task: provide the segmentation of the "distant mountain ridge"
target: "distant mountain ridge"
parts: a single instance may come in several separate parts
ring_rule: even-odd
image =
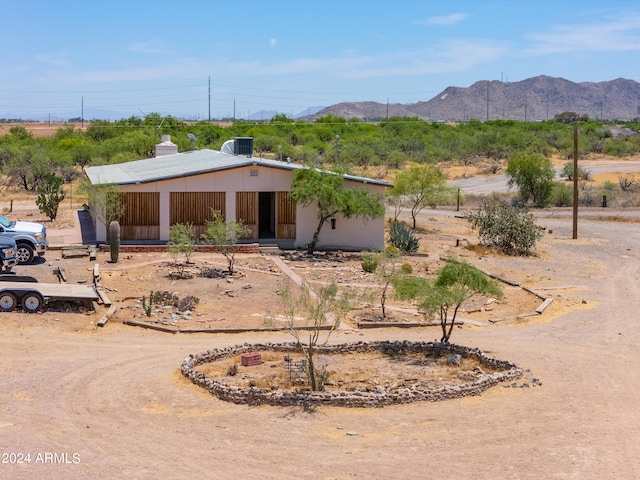
[[[448,87],[430,100],[407,104],[384,104],[372,101],[356,102],[345,102],[326,107],[315,106],[306,108],[297,114],[291,114],[293,119],[312,120],[330,115],[374,121],[397,116],[417,117],[423,120],[436,122],[501,119],[523,121],[540,121],[553,118],[557,114],[572,112],[600,120],[629,120],[640,117],[640,83],[633,80],[619,78],[611,81],[575,83],[562,78],[541,75],[517,82],[489,81],[479,81],[468,87]],[[2,113],[0,119],[16,119],[57,122],[80,117],[81,111],[55,115],[38,115]],[[98,119],[114,121],[132,116],[110,110],[86,108],[83,113],[85,121]],[[269,121],[280,112],[273,110],[261,110],[250,115],[247,119],[257,121]],[[200,117],[176,115],[176,117],[191,121],[204,119]]]
[[[311,120],[329,115],[368,120],[377,120],[398,116],[418,117],[427,121],[453,121],[509,119],[520,121],[542,121],[564,112],[574,112],[581,116],[586,115],[593,119],[609,119],[628,120],[640,117],[640,82],[619,78],[611,81],[575,83],[565,79],[542,75],[517,82],[479,81],[467,88],[450,86],[430,100],[411,104],[383,104],[376,102],[344,102],[323,109],[304,118]]]

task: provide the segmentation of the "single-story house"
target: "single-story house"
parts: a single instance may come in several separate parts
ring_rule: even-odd
[[[165,242],[169,240],[169,227],[177,223],[192,223],[199,235],[204,231],[206,221],[211,219],[211,209],[220,211],[226,220],[241,221],[252,230],[249,241],[277,245],[282,248],[303,248],[311,239],[318,223],[317,212],[314,206],[304,207],[293,203],[290,196],[292,179],[295,171],[306,166],[288,162],[252,157],[252,146],[248,155],[235,154],[224,145],[222,151],[206,149],[177,153],[177,147],[164,135],[162,143],[157,146],[156,157],[112,165],[86,167],[85,173],[93,186],[117,186],[124,206],[124,213],[120,220],[122,241]],[[338,215],[321,230],[318,248],[353,250],[384,248],[384,218],[371,219],[365,222],[360,218],[345,219]],[[375,193],[384,194],[386,188],[393,185],[383,181],[344,174],[344,180],[349,188],[363,188]],[[96,241],[105,242],[107,238],[106,226],[96,221]],[[96,205],[89,205],[95,211]]]

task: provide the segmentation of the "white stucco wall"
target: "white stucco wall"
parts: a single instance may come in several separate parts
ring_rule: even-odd
[[[226,219],[235,220],[236,202],[235,192],[239,191],[262,192],[290,191],[293,172],[260,166],[245,167],[148,183],[120,186],[122,192],[160,192],[160,241],[167,241],[169,236],[170,192],[188,192],[213,191],[226,193]],[[332,231],[330,222],[325,223],[320,234],[319,248],[336,248],[348,250],[369,249],[379,249],[384,247],[384,218],[372,219],[365,223],[361,218],[346,219],[339,215],[336,218],[336,229]],[[318,223],[316,211],[313,206],[305,207],[297,206],[296,230],[297,236],[293,248],[304,248],[311,239]],[[384,194],[384,187],[375,185],[350,182],[355,188],[365,188],[372,192]],[[100,242],[106,242],[106,227],[97,221],[96,230],[96,239]],[[257,176],[250,175],[252,170],[257,171]]]
[[[353,217],[347,220],[341,215],[336,215],[336,228],[332,230],[330,221],[325,222],[319,236],[318,248],[325,249],[360,250],[380,249],[384,248],[385,242],[385,221],[384,217],[369,220],[365,222],[362,218]],[[297,206],[297,229],[296,248],[304,248],[311,240],[319,222],[315,205],[304,208],[305,207]],[[367,190],[373,193],[384,194],[384,187],[371,185],[366,185]],[[365,188],[356,184],[355,188]]]

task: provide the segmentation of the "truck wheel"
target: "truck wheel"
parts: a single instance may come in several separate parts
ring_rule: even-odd
[[[29,244],[23,243],[19,243],[17,246],[17,259],[20,264],[29,264],[33,261],[34,257],[34,250]]]
[[[16,306],[17,302],[17,298],[13,293],[9,292],[2,292],[0,295],[0,311],[7,312],[11,311]]]
[[[22,297],[21,302],[23,309],[29,313],[33,313],[38,311],[42,308],[43,300],[42,296],[36,292],[28,292]]]

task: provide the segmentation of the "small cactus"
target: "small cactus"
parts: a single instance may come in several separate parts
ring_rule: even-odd
[[[109,239],[111,262],[116,264],[118,261],[120,245],[120,225],[118,221],[112,221],[109,226]]]
[[[401,269],[402,273],[407,274],[411,274],[413,271],[413,267],[410,263],[406,262],[405,262],[401,265]]]

